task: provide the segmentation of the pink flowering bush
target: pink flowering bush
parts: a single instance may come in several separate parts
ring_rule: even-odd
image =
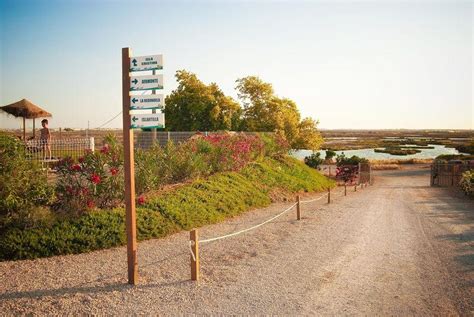
[[[279,136],[259,134],[252,135],[240,133],[231,134],[217,133],[206,136],[198,135],[186,142],[176,144],[169,142],[163,148],[157,144],[147,149],[136,149],[135,154],[135,186],[138,204],[144,204],[144,194],[150,191],[159,189],[166,185],[175,184],[225,171],[237,171],[254,162],[266,156],[277,157],[287,153],[289,148],[285,139]],[[69,210],[81,213],[93,208],[111,208],[123,203],[124,184],[122,147],[112,138],[107,138],[105,145],[94,152],[88,152],[76,161],[71,158],[67,158],[60,161],[57,166],[58,180],[56,188],[57,196],[56,206],[58,210]]]
[[[76,162],[71,158],[66,158],[57,163],[58,180],[56,187],[57,202],[55,207],[59,210],[68,211],[81,214],[89,209],[98,208],[110,208],[115,207],[121,203],[123,199],[124,188],[123,165],[123,156],[121,148],[114,139],[109,139],[107,143],[98,151],[93,152],[89,151]]]

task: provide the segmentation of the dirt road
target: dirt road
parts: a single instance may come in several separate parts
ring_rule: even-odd
[[[184,232],[165,239],[142,242],[139,247],[140,285],[134,288],[126,284],[125,247],[85,254],[27,261],[0,263],[0,310],[2,315],[33,314],[141,314],[145,315],[210,314],[349,315],[474,315],[474,201],[467,200],[446,189],[430,188],[428,169],[380,172],[376,175],[374,186],[353,192],[351,187],[346,198],[340,193],[333,193],[333,201],[329,206],[324,200],[303,206],[303,219],[296,222],[294,211],[258,229],[239,236],[203,245],[201,249],[202,281],[198,284],[189,281],[189,264],[188,233]],[[207,238],[245,228],[258,223],[290,205],[286,203],[251,212],[221,224],[202,228],[201,237]]]

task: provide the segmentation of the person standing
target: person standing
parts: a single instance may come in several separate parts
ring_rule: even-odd
[[[49,123],[47,119],[43,119],[41,122],[43,128],[40,131],[40,141],[43,153],[43,159],[46,159],[46,153],[48,153],[49,161],[51,158],[51,145],[50,147],[51,139],[51,134],[49,129],[48,126]]]

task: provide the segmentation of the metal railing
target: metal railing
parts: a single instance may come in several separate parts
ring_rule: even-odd
[[[69,157],[77,158],[84,155],[87,150],[94,151],[95,147],[94,138],[77,138],[63,139],[39,140],[41,139],[33,140],[29,140],[25,143],[26,151],[26,157],[31,160],[46,162],[57,161],[62,158]]]

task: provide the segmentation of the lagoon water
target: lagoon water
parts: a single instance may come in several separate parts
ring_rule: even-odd
[[[461,154],[456,149],[452,148],[448,148],[443,145],[429,145],[434,147],[434,149],[421,149],[420,148],[421,152],[416,154],[403,156],[397,155],[393,155],[386,153],[376,153],[373,148],[369,149],[348,150],[342,151],[335,151],[338,155],[342,153],[349,157],[355,155],[363,158],[372,159],[382,160],[397,159],[409,159],[413,158],[424,159],[431,159],[443,154]],[[312,154],[312,150],[299,150],[297,151],[293,151],[292,154],[295,158],[301,159]],[[325,151],[319,151],[321,154],[321,158],[325,159]]]

